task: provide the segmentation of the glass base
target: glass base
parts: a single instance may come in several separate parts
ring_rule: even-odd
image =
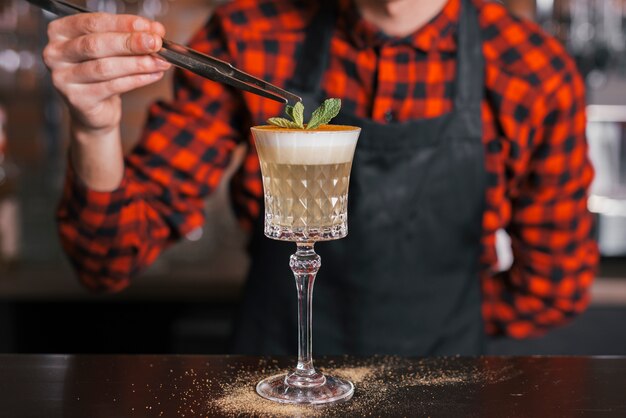
[[[348,400],[351,398],[354,392],[354,385],[350,381],[330,376],[322,376],[321,383],[313,386],[299,386],[287,384],[288,375],[282,374],[269,377],[259,382],[256,387],[257,393],[264,398],[277,402],[292,404],[307,404],[316,405]]]

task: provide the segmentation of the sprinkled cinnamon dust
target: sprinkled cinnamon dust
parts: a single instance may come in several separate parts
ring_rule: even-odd
[[[333,416],[364,416],[381,409],[382,404],[387,403],[391,406],[398,401],[398,395],[408,388],[419,386],[427,387],[449,385],[478,384],[491,384],[511,378],[512,366],[485,370],[478,367],[456,367],[451,371],[450,362],[455,359],[425,359],[417,362],[395,357],[381,357],[371,360],[358,362],[352,367],[332,367],[332,361],[327,368],[320,368],[324,373],[351,380],[356,388],[354,397],[348,401],[328,406],[306,406],[281,404],[262,399],[255,391],[255,384],[269,373],[249,372],[239,373],[233,380],[222,384],[224,395],[208,404],[209,410],[224,416],[258,416],[287,417],[293,416],[306,417]]]
[[[466,393],[477,388],[510,379],[521,373],[508,361],[496,358],[483,358],[473,359],[454,357],[444,358],[408,359],[396,357],[375,357],[361,360],[346,357],[340,360],[320,359],[317,364],[323,373],[351,380],[355,385],[355,394],[351,400],[323,406],[307,406],[280,404],[262,398],[256,394],[255,387],[260,379],[289,370],[284,369],[285,362],[261,358],[258,363],[238,362],[235,357],[229,362],[219,364],[210,368],[208,362],[202,367],[185,369],[182,373],[169,369],[170,378],[163,383],[140,385],[131,384],[132,399],[142,399],[147,403],[129,405],[129,416],[203,417],[225,416],[230,417],[313,417],[378,416],[394,411],[406,411],[407,399],[411,400],[411,415],[420,415],[438,405],[444,392],[450,394],[450,388],[459,387],[458,393]]]

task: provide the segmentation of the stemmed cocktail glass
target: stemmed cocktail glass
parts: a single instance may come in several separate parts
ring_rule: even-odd
[[[298,361],[296,369],[290,373],[268,377],[257,384],[257,392],[265,398],[283,403],[320,404],[349,399],[355,390],[353,384],[346,380],[330,376],[326,376],[315,370],[311,354],[312,318],[312,294],[315,277],[321,265],[319,256],[314,251],[314,242],[344,238],[347,234],[347,208],[349,177],[355,148],[360,131],[358,127],[325,125],[315,130],[287,129],[270,126],[253,127],[252,131],[261,164],[265,202],[264,232],[267,237],[296,243],[298,251],[290,257],[290,265],[295,277],[298,296]]]

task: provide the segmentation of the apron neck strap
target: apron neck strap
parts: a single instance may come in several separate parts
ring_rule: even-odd
[[[484,86],[484,60],[482,52],[482,40],[480,32],[478,13],[477,9],[472,5],[471,0],[462,0],[459,22],[459,26],[457,38],[457,75],[455,104],[455,108],[467,108],[476,105],[480,105],[483,96]]]
[[[308,26],[305,33],[305,39],[300,51],[299,58],[294,75],[290,81],[290,89],[305,93],[317,93],[320,89],[323,76],[328,65],[330,53],[330,45],[337,19],[337,2],[340,0],[320,0],[318,10]]]

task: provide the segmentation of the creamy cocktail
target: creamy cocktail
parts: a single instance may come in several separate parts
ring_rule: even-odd
[[[360,128],[347,126],[325,125],[315,130],[287,129],[271,126],[264,126],[252,128],[261,166],[265,199],[265,235],[272,238],[291,241],[308,242],[341,238],[347,234],[347,212],[349,175]]]
[[[262,380],[257,385],[257,393],[265,398],[278,402],[304,404],[321,404],[349,399],[354,392],[354,386],[350,381],[332,376],[325,376],[314,368],[312,357],[312,294],[314,281],[321,264],[321,258],[314,250],[314,242],[342,238],[347,235],[347,206],[350,172],[360,128],[356,127],[327,125],[329,121],[339,113],[341,103],[339,99],[328,99],[314,111],[308,124],[304,124],[304,108],[301,102],[285,108],[285,112],[290,119],[280,118],[268,118],[269,125],[251,128],[259,157],[263,180],[265,207],[264,232],[267,237],[281,240],[297,242],[297,252],[290,257],[290,265],[295,277],[298,296],[298,361],[296,369],[291,373],[275,375]]]

